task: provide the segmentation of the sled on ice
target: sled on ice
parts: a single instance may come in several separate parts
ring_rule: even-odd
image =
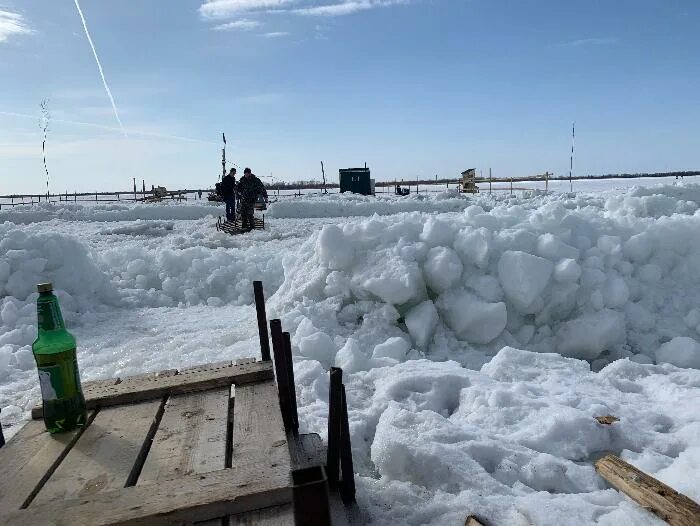
[[[251,230],[265,230],[265,219],[264,215],[260,218],[254,216],[253,223],[253,228],[249,230],[242,228],[242,218],[238,213],[234,221],[224,219],[220,216],[218,217],[216,227],[217,231],[221,231],[233,235],[245,233]]]

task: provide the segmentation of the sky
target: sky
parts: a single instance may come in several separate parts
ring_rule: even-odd
[[[211,187],[221,172],[221,132],[226,132],[228,161],[251,169],[265,181],[320,179],[323,160],[329,181],[337,180],[338,168],[368,165],[377,180],[454,177],[471,166],[500,178],[544,173],[568,174],[572,123],[576,122],[575,174],[700,170],[700,2],[694,0],[179,0],[0,0],[0,194],[46,192],[47,178],[42,161],[41,100],[48,99],[49,115],[46,150],[50,192],[128,190],[133,179],[173,189]],[[76,7],[80,6],[113,100],[113,107]]]

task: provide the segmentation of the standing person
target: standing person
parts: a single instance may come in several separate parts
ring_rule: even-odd
[[[222,178],[221,186],[220,187],[222,196],[226,204],[226,219],[229,221],[235,221],[236,190],[236,182],[235,178],[236,170],[235,168],[231,168],[230,172]]]
[[[240,208],[242,219],[242,230],[252,230],[254,226],[254,206],[257,199],[261,194],[266,201],[268,198],[266,190],[261,180],[254,175],[250,168],[245,168],[244,175],[240,180],[238,184],[237,189],[240,200]]]

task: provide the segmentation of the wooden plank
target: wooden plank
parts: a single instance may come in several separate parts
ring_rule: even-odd
[[[101,410],[73,447],[60,465],[39,492],[28,508],[57,499],[66,499],[91,497],[100,492],[124,487],[130,475],[161,404],[160,400],[138,404]]]
[[[157,380],[160,378],[169,377],[177,375],[178,373],[177,369],[168,369],[166,370],[156,371],[152,372],[148,372],[126,377],[122,377],[118,383],[121,384],[126,384],[128,385],[140,382],[147,381],[152,381]]]
[[[640,505],[658,516],[673,526],[700,526],[700,506],[695,502],[686,496],[677,492],[672,488],[641,471],[614,455],[607,455],[596,462],[595,466],[598,473],[614,487],[627,495]]]
[[[236,386],[233,425],[233,438],[232,467],[253,464],[265,464],[282,467],[289,473],[291,465],[290,454],[278,401],[277,389],[273,380],[254,384]]]
[[[224,361],[217,362],[200,364],[186,368],[180,369],[180,374],[184,374],[194,372],[208,371],[209,370],[218,369],[224,367],[228,367],[232,365],[232,360],[228,360]]]
[[[106,407],[162,398],[166,396],[209,390],[234,384],[243,384],[267,380],[273,378],[272,365],[268,362],[257,362],[248,364],[224,366],[209,370],[186,372],[173,376],[143,379],[126,382],[93,390],[86,394],[86,403],[88,408]]]
[[[326,457],[327,451],[319,435],[315,433],[305,434],[296,434],[292,432],[287,433],[289,445],[292,469],[297,470],[315,466],[325,466]]]
[[[196,393],[173,396],[169,398],[149,452],[138,480],[137,485],[155,481],[175,478],[196,473],[203,473],[225,469],[227,429],[230,393],[230,387],[224,387],[219,389]]]
[[[229,517],[229,526],[294,526],[294,509],[291,503],[283,505],[271,507],[235,515]]]
[[[110,378],[108,379],[93,380],[82,383],[82,387],[83,393],[86,398],[89,398],[94,390],[99,390],[105,387],[112,386],[120,382],[120,378]],[[43,418],[43,409],[42,405],[38,405],[32,408],[31,415],[32,419],[37,420]]]
[[[138,485],[154,481],[172,479],[195,473],[203,473],[220,470],[226,468],[230,393],[231,387],[225,387],[214,390],[173,396],[168,399],[162,418],[139,478]],[[194,523],[198,526],[222,526],[222,519]]]
[[[59,434],[51,435],[47,432],[43,421],[30,421],[21,428],[7,443],[0,451],[0,510],[8,510],[18,509],[41,483],[46,474],[51,472],[73,445],[82,430],[77,430]]]
[[[292,498],[289,471],[282,466],[271,467],[266,463],[262,465],[252,464],[242,469],[227,469],[211,473],[194,475],[173,480],[103,492],[86,499],[82,498],[62,501],[58,507],[54,502],[0,515],[0,523],[15,526],[55,525],[90,526],[118,525],[123,526],[156,526],[188,523],[197,520],[203,520],[289,503]]]

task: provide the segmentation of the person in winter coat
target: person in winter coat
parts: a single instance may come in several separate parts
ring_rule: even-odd
[[[262,181],[253,174],[250,168],[245,168],[244,175],[240,180],[237,187],[238,194],[240,201],[240,209],[242,220],[242,229],[247,230],[251,230],[254,226],[254,206],[257,199],[261,195],[267,200],[267,193]]]
[[[221,194],[226,204],[226,219],[230,221],[235,221],[236,191],[236,181],[235,179],[236,169],[232,167],[230,171],[226,176],[224,176],[220,185]]]

